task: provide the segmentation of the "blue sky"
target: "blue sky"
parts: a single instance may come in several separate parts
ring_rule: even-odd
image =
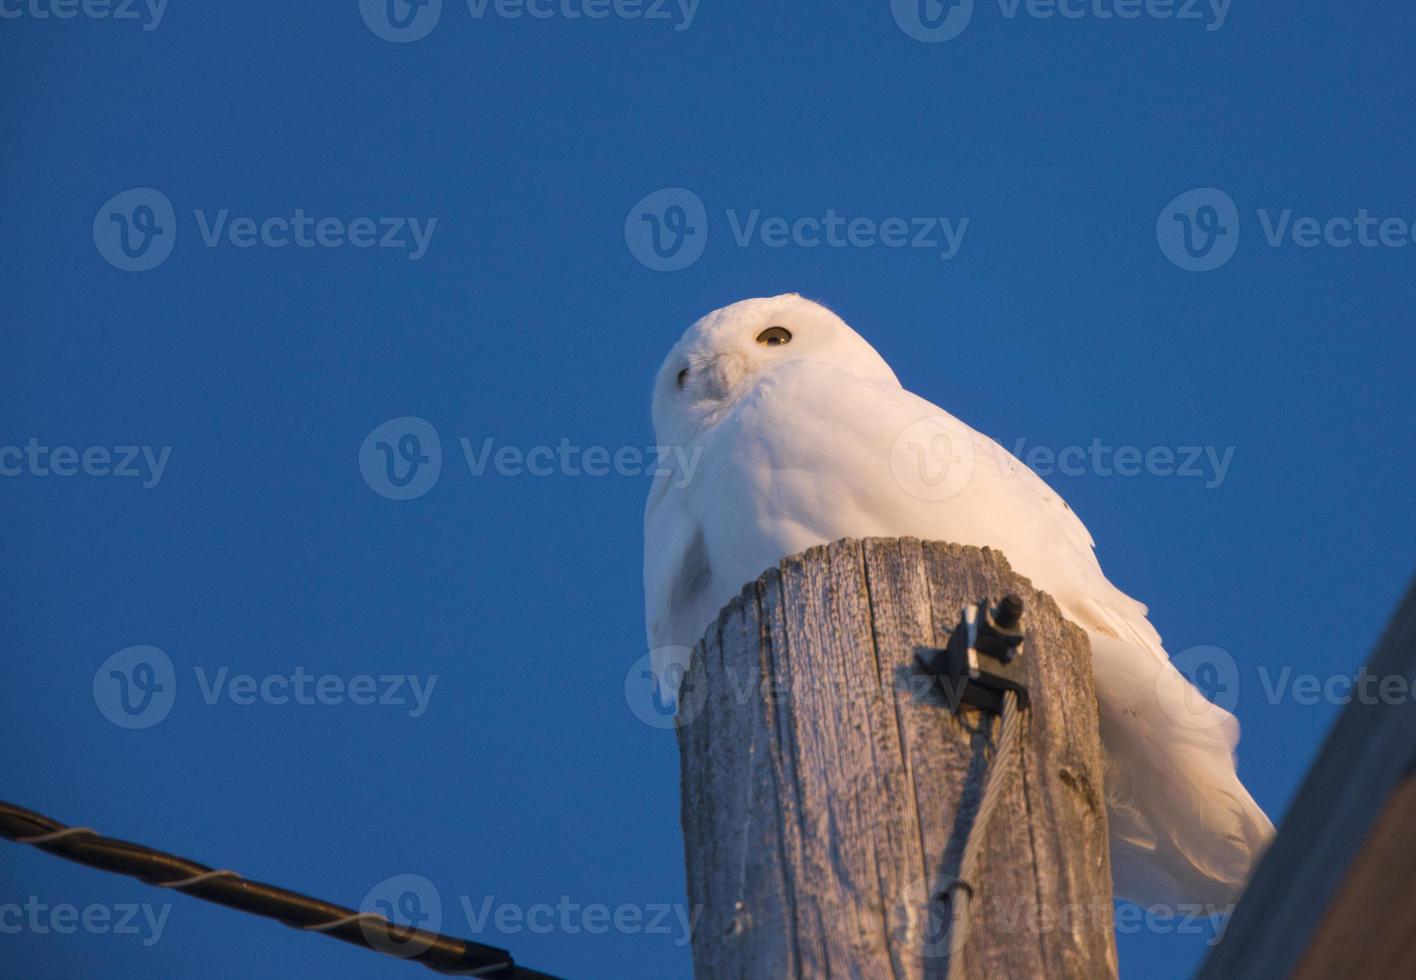
[[[1126,4],[1015,5],[787,4],[721,0],[638,8],[538,5],[545,18],[447,0],[395,28],[378,2],[114,5],[53,18],[53,0],[0,0],[3,360],[0,400],[3,798],[347,905],[408,874],[434,887],[446,931],[510,948],[526,965],[577,977],[687,977],[691,962],[673,913],[655,930],[646,921],[684,900],[675,740],[627,705],[624,678],[642,654],[641,510],[649,479],[627,448],[652,446],[647,389],[664,352],[695,317],[735,299],[794,290],[826,301],[875,344],[905,383],[1031,459],[1090,526],[1109,577],[1146,603],[1172,654],[1218,646],[1189,664],[1218,677],[1244,727],[1240,774],[1275,818],[1287,805],[1339,706],[1295,683],[1350,674],[1366,656],[1412,572],[1413,143],[1412,9],[1406,5]],[[13,846],[0,848],[0,900],[48,907],[2,943],[27,976],[409,976],[414,968]],[[1185,977],[1204,953],[1206,937],[1142,928],[1120,938],[1123,977]],[[137,910],[134,930],[55,931],[62,905]],[[165,692],[125,715],[110,670],[149,688],[143,657]],[[589,905],[640,910],[643,926],[594,930]],[[1181,457],[1119,476],[1120,447]],[[1096,444],[1108,461],[1060,468],[1047,455]],[[540,902],[583,910],[530,924],[513,918]],[[508,454],[475,474],[461,440]],[[406,487],[379,473],[428,456]],[[590,447],[627,451],[618,465],[593,466]]]

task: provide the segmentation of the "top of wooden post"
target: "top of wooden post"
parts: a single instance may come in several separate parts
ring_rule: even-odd
[[[1111,886],[1097,709],[1087,637],[995,551],[906,538],[838,541],[783,560],[734,599],[696,647],[681,699],[682,809],[690,901],[703,912],[693,940],[697,976],[942,978],[952,953],[962,959],[953,977],[1116,976]],[[960,716],[917,698],[911,667],[918,651],[945,643],[964,606],[1012,592],[1025,602],[1025,668],[1033,705],[1021,718],[1019,756],[983,840],[980,875],[967,934],[950,937],[948,909],[935,899],[952,883],[993,755],[997,724],[969,708]]]

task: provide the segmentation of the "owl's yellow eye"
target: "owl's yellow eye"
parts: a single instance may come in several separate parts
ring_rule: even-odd
[[[788,343],[792,340],[792,334],[785,328],[778,326],[772,326],[765,330],[756,337],[757,342],[770,347],[782,345]]]
[[[684,368],[677,374],[677,384],[680,389],[684,387],[689,373],[689,368]]]

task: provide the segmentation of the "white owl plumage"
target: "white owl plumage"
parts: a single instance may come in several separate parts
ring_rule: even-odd
[[[1229,713],[1205,700],[1172,665],[1143,605],[1121,592],[1103,576],[1088,529],[1049,486],[999,445],[903,387],[873,347],[828,309],[794,294],[739,302],[709,314],[692,326],[672,349],[654,381],[653,416],[658,443],[677,447],[697,466],[690,479],[672,471],[656,477],[645,509],[645,575],[647,638],[662,677],[672,649],[691,648],[739,590],[785,557],[844,537],[912,537],[996,548],[1090,636],[1101,715],[1116,894],[1142,904],[1193,903],[1221,908],[1234,902],[1274,828],[1237,778],[1234,756],[1239,724]],[[932,479],[900,459],[940,439],[946,454]]]

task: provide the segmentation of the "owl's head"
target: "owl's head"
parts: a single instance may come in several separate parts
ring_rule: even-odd
[[[743,300],[710,313],[689,328],[672,349],[656,376],[653,397],[653,419],[658,438],[667,444],[681,444],[712,423],[756,385],[786,364],[806,360],[828,362],[867,380],[898,385],[894,373],[871,345],[828,308],[793,293],[774,297]]]

